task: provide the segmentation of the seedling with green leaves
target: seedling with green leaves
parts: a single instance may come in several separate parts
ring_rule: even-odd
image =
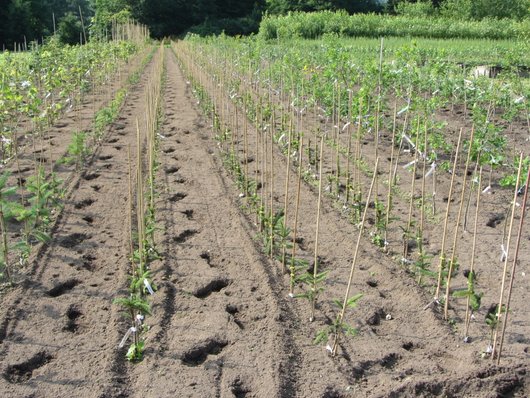
[[[132,334],[133,340],[126,354],[127,359],[132,362],[137,362],[142,360],[145,343],[143,335],[147,330],[144,320],[145,316],[151,314],[151,309],[149,303],[144,298],[132,292],[129,297],[115,299],[114,303],[120,306],[125,310],[125,314],[130,320],[131,325],[127,332],[121,341],[119,345],[121,349]]]
[[[17,187],[8,187],[8,180],[10,175],[7,171],[0,175],[0,230],[2,237],[0,255],[0,277],[6,277],[9,282],[12,282],[12,273],[10,259],[10,246],[8,241],[7,220],[11,217],[12,213],[13,202],[9,202],[9,196],[16,194]]]
[[[469,271],[467,279],[467,288],[463,289],[455,290],[453,293],[453,297],[458,298],[466,298],[467,300],[470,312],[470,316],[468,317],[466,316],[465,328],[464,339],[465,342],[469,341],[468,333],[470,320],[473,316],[474,312],[478,311],[480,307],[482,297],[484,293],[477,293],[475,290],[475,282],[476,276],[474,271]]]
[[[388,224],[387,222],[387,218],[385,214],[385,206],[383,202],[376,199],[374,202],[375,214],[375,231],[371,233],[371,239],[374,244],[379,247],[384,248],[387,243],[385,240],[385,232]]]
[[[501,322],[500,317],[506,310],[504,304],[502,307],[500,312],[498,304],[493,304],[488,310],[485,320],[486,325],[490,328],[490,341],[488,346],[484,354],[489,355],[493,354],[493,350],[495,334],[500,322]]]
[[[87,156],[89,155],[90,151],[86,144],[87,134],[86,132],[75,132],[72,137],[72,141],[68,147],[68,155],[62,158],[61,162],[68,164],[76,164],[76,170],[80,170],[85,162]]]
[[[334,339],[333,346],[329,344],[326,347],[329,352],[335,352],[339,342],[338,336],[342,334],[345,336],[355,337],[358,333],[357,329],[348,324],[344,320],[343,315],[346,309],[347,308],[352,309],[357,307],[358,302],[364,295],[360,293],[349,298],[345,303],[338,299],[333,300],[334,304],[338,307],[339,311],[334,321],[329,325],[318,332],[313,342],[314,344],[318,344],[329,341],[330,337]]]
[[[304,292],[303,292],[294,296],[297,298],[307,299],[310,304],[310,312],[309,321],[312,322],[315,318],[315,312],[317,300],[319,296],[324,290],[323,284],[327,277],[328,271],[319,272],[315,273],[312,271],[307,271],[296,278],[296,281],[304,284],[305,288]]]
[[[429,255],[422,251],[421,251],[417,259],[413,264],[414,272],[417,277],[417,283],[421,286],[424,277],[436,278],[437,273],[429,269],[431,265],[430,259],[433,257]]]

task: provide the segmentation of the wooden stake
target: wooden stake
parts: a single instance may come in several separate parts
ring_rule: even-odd
[[[511,215],[510,220],[508,233],[507,242],[505,249],[505,253],[504,264],[501,283],[499,302],[497,309],[497,314],[496,314],[498,322],[497,323],[494,334],[492,352],[491,356],[495,359],[497,348],[498,334],[500,321],[503,310],[503,303],[505,288],[505,284],[507,272],[509,252],[511,238],[516,205],[520,178],[522,169],[523,159],[523,153],[521,153],[520,156],[517,177],[514,192]]]
[[[298,219],[300,199],[300,195],[302,176],[302,164],[303,142],[303,136],[300,136],[300,144],[298,156],[298,165],[297,184],[296,201],[295,214],[293,226],[293,243],[291,256],[290,271],[290,285],[289,296],[294,298],[294,286],[296,278],[295,272],[296,272],[295,266],[296,246],[297,235],[298,227]]]
[[[439,300],[439,296],[443,278],[443,273],[445,266],[445,245],[447,233],[448,222],[450,207],[451,203],[457,164],[458,164],[458,158],[461,140],[463,129],[460,129],[454,160],[450,186],[444,222],[444,227],[442,237],[442,243],[441,247],[439,267],[438,274],[438,278],[435,296],[434,298],[437,303]]]
[[[498,352],[497,361],[497,365],[501,364],[500,363],[504,339],[510,311],[510,305],[514,281],[518,259],[519,253],[520,244],[522,233],[527,201],[528,193],[528,185],[530,181],[530,167],[527,173],[523,199],[522,203],[521,212],[519,223],[519,227],[513,261],[510,275],[510,279],[506,304],[505,318],[503,323]]]
[[[465,165],[463,179],[462,184],[462,188],[459,207],[455,225],[451,259],[449,263],[448,275],[446,282],[446,291],[444,307],[444,319],[447,320],[448,318],[448,307],[450,299],[450,287],[454,265],[456,258],[457,246],[460,221],[462,215],[462,211],[463,207],[467,180],[467,173],[469,168],[469,164],[471,156],[472,145],[474,134],[474,128],[472,128],[471,132],[467,157]]]
[[[482,171],[482,167],[481,165],[479,172],[477,188],[476,201],[475,214],[473,235],[473,239],[471,256],[470,269],[469,273],[474,273],[475,267],[475,259],[477,236],[478,224],[478,220],[480,204],[481,191]],[[470,297],[468,296],[466,302],[466,306],[465,325],[464,338],[467,342],[471,316],[470,309]]]
[[[292,121],[289,126],[288,139],[288,145],[286,166],[285,189],[284,211],[283,226],[286,230],[288,223],[287,221],[288,213],[289,185],[290,175],[290,162],[291,152],[292,130]],[[286,249],[284,245],[282,255],[282,275],[285,271],[286,259]]]
[[[357,260],[361,239],[364,229],[368,208],[369,208],[370,200],[375,182],[375,175],[378,167],[379,159],[378,157],[376,161],[374,174],[366,200],[362,219],[357,239],[354,255],[350,269],[350,273],[346,290],[344,298],[341,312],[339,314],[337,321],[342,324],[344,317],[351,288],[355,269],[356,269]],[[333,343],[331,351],[331,355],[335,357],[338,346],[341,332],[340,329],[337,334],[335,334]]]
[[[312,289],[315,294],[312,296],[310,322],[314,320],[315,307],[316,303],[316,296],[315,298],[317,288],[315,281],[317,277],[318,273],[318,254],[319,232],[320,214],[321,208],[322,186],[323,175],[322,172],[323,157],[324,137],[322,136],[320,143],[319,175],[319,185],[318,192],[317,213],[316,223],[315,242],[314,254],[313,277],[313,284]]]

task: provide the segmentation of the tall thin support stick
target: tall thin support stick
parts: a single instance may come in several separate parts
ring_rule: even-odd
[[[454,267],[456,259],[458,236],[463,207],[464,207],[464,201],[466,188],[467,178],[467,174],[469,167],[469,161],[470,163],[472,145],[474,134],[474,128],[472,128],[470,138],[470,144],[468,150],[467,157],[464,169],[464,172],[462,184],[462,189],[460,197],[460,202],[457,215],[453,238],[453,242],[451,258],[449,265],[448,273],[446,283],[446,290],[444,308],[444,319],[447,320],[448,318],[448,312],[450,297],[450,286],[452,278],[452,274]]]
[[[141,135],[138,119],[136,119],[137,137],[137,209],[138,243],[139,257],[139,271],[141,275],[145,272],[144,265],[145,265],[144,258],[144,225],[145,227],[144,218],[143,175],[142,158]]]
[[[340,312],[337,320],[339,324],[342,324],[347,306],[347,301],[348,301],[357,262],[361,239],[364,229],[364,227],[372,193],[375,183],[376,179],[375,177],[377,170],[379,162],[379,157],[376,160],[374,173],[367,197],[360,226],[353,258],[350,270],[350,273],[346,290],[344,298],[341,312]],[[340,334],[339,330],[335,335],[333,344],[331,350],[331,355],[335,356],[339,344]]]
[[[522,169],[523,159],[523,153],[520,154],[517,177],[514,192],[511,215],[510,220],[506,246],[505,251],[504,264],[500,292],[499,303],[497,309],[497,314],[495,315],[499,321],[503,312],[505,286],[508,264],[509,251],[513,226],[513,223],[515,215],[515,210],[517,203],[518,187],[520,179]],[[494,334],[492,351],[491,356],[494,359],[496,354],[499,328],[499,322],[497,322]]]
[[[497,358],[497,365],[501,364],[500,363],[503,345],[507,324],[513,287],[519,253],[520,244],[522,233],[524,220],[525,216],[527,199],[528,193],[528,184],[530,180],[530,167],[527,173],[525,186],[523,199],[522,203],[521,212],[519,223],[519,228],[516,243],[513,261],[510,275],[510,279],[506,304],[505,318],[503,324],[502,328],[502,332],[500,338],[499,346]]]
[[[392,207],[392,200],[393,180],[392,173],[395,150],[396,119],[397,109],[397,103],[394,107],[393,119],[393,123],[391,143],[391,151],[389,167],[388,176],[388,182],[387,201],[385,213],[386,213],[385,221],[384,244],[384,249],[387,253],[389,249],[388,236],[388,226],[390,222],[390,214]]]
[[[320,143],[319,175],[319,185],[318,192],[317,213],[316,223],[315,240],[314,257],[313,272],[313,283],[311,288],[313,293],[311,303],[311,312],[310,319],[311,323],[314,319],[314,317],[316,302],[316,294],[317,290],[316,281],[318,274],[318,254],[319,234],[320,216],[321,208],[322,186],[323,175],[322,173],[323,157],[324,137],[322,136]]]
[[[300,199],[300,195],[302,176],[302,164],[303,142],[303,136],[300,136],[300,144],[298,156],[298,162],[297,185],[296,200],[295,213],[293,225],[293,236],[292,249],[290,263],[290,284],[289,297],[294,298],[294,288],[296,277],[295,273],[296,271],[295,263],[296,251],[296,244],[298,228],[298,219]]]
[[[379,142],[379,132],[380,124],[379,120],[380,116],[381,100],[382,76],[383,55],[384,43],[384,37],[381,38],[380,47],[379,59],[378,76],[377,99],[376,113],[375,136],[375,157],[378,158]]]
[[[475,213],[474,225],[473,230],[473,239],[471,257],[470,268],[469,272],[474,275],[475,271],[475,259],[477,238],[478,222],[479,211],[480,205],[481,191],[482,171],[483,169],[481,165],[479,172],[477,186]],[[468,295],[466,302],[465,326],[464,335],[464,341],[468,341],[469,335],[469,330],[471,314],[470,307],[470,298]]]
[[[442,242],[440,256],[437,285],[434,299],[438,303],[443,277],[443,273],[445,269],[446,262],[445,253],[445,246],[447,234],[448,222],[450,207],[454,185],[454,181],[456,172],[456,167],[458,163],[458,158],[459,152],[463,129],[460,129],[454,160],[450,186],[444,222],[444,227],[442,237]]]
[[[419,151],[418,150],[419,136],[420,126],[420,122],[418,121],[415,144],[414,158],[413,163],[412,175],[410,192],[409,207],[407,225],[405,230],[403,234],[403,255],[402,260],[405,265],[408,261],[408,254],[410,233],[412,226],[413,210],[414,206],[415,188],[416,174],[417,170],[418,156]]]
[[[292,120],[289,127],[288,138],[287,160],[286,164],[285,191],[284,209],[283,224],[284,229],[287,229],[288,221],[288,208],[289,192],[290,170],[291,147],[292,135]],[[282,252],[282,275],[285,271],[286,261],[286,249],[287,249],[285,245],[283,245]]]

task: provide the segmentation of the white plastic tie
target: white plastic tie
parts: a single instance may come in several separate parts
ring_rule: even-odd
[[[134,327],[130,327],[122,339],[119,344],[119,348],[123,348],[128,339],[131,335],[131,334],[136,333],[136,330],[138,330]]]
[[[412,161],[403,166],[403,169],[406,169],[414,165],[417,161],[417,159],[416,159]]]
[[[501,262],[505,260],[507,258],[508,254],[507,250],[505,249],[504,244],[501,244],[501,256],[500,260]]]
[[[409,109],[409,105],[407,105],[407,106],[401,109],[397,114],[397,116],[399,116],[403,113],[405,112]]]
[[[429,177],[434,172],[436,168],[436,162],[433,162],[430,167],[430,168],[425,175],[425,178]]]
[[[151,295],[154,295],[154,292],[148,280],[144,278],[144,285],[148,291]]]
[[[409,137],[405,134],[402,135],[405,140],[411,147],[415,149],[415,145]]]
[[[523,102],[524,102],[525,97],[523,96],[520,97],[514,100],[515,105],[516,104],[519,104]]]

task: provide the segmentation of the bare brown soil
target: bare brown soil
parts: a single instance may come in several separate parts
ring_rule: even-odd
[[[196,101],[170,50],[166,50],[166,76],[157,186],[158,247],[163,258],[151,265],[158,291],[154,294],[144,361],[137,364],[128,363],[117,346],[128,326],[112,299],[126,293],[129,267],[128,254],[128,148],[136,148],[136,119],[145,113],[144,89],[152,69],[149,65],[140,84],[132,88],[120,117],[105,136],[90,165],[80,174],[72,174],[68,200],[54,227],[52,242],[40,249],[16,287],[2,293],[0,315],[0,390],[5,397],[436,397],[530,397],[528,276],[518,278],[501,366],[479,356],[490,338],[481,327],[488,305],[496,300],[494,289],[487,295],[471,332],[472,343],[463,344],[461,332],[442,320],[439,308],[427,305],[432,299],[431,293],[420,287],[403,267],[364,238],[353,291],[365,293],[358,308],[347,314],[347,321],[360,331],[357,337],[343,340],[337,358],[331,358],[324,347],[311,344],[316,333],[336,316],[332,299],[343,297],[358,231],[327,197],[321,214],[319,251],[321,262],[329,274],[314,323],[307,322],[309,307],[307,302],[288,298],[288,277],[281,272],[279,265],[263,256],[253,217],[244,213],[244,202],[224,169],[209,120],[200,115]],[[299,254],[310,259],[314,248],[317,191],[303,183],[301,193]],[[275,203],[282,204],[285,162],[278,150],[273,173],[278,176]],[[483,223],[505,199],[496,193],[483,214]],[[479,270],[493,284],[501,264]],[[498,239],[485,234],[478,253],[482,253]],[[525,245],[519,271],[528,275],[527,249]],[[294,208],[295,183],[290,185],[290,209]],[[458,304],[453,317],[463,317],[463,305]],[[479,263],[491,264],[486,254],[479,254]],[[471,239],[462,233],[465,248]],[[465,277],[458,275],[458,283],[465,285]]]

